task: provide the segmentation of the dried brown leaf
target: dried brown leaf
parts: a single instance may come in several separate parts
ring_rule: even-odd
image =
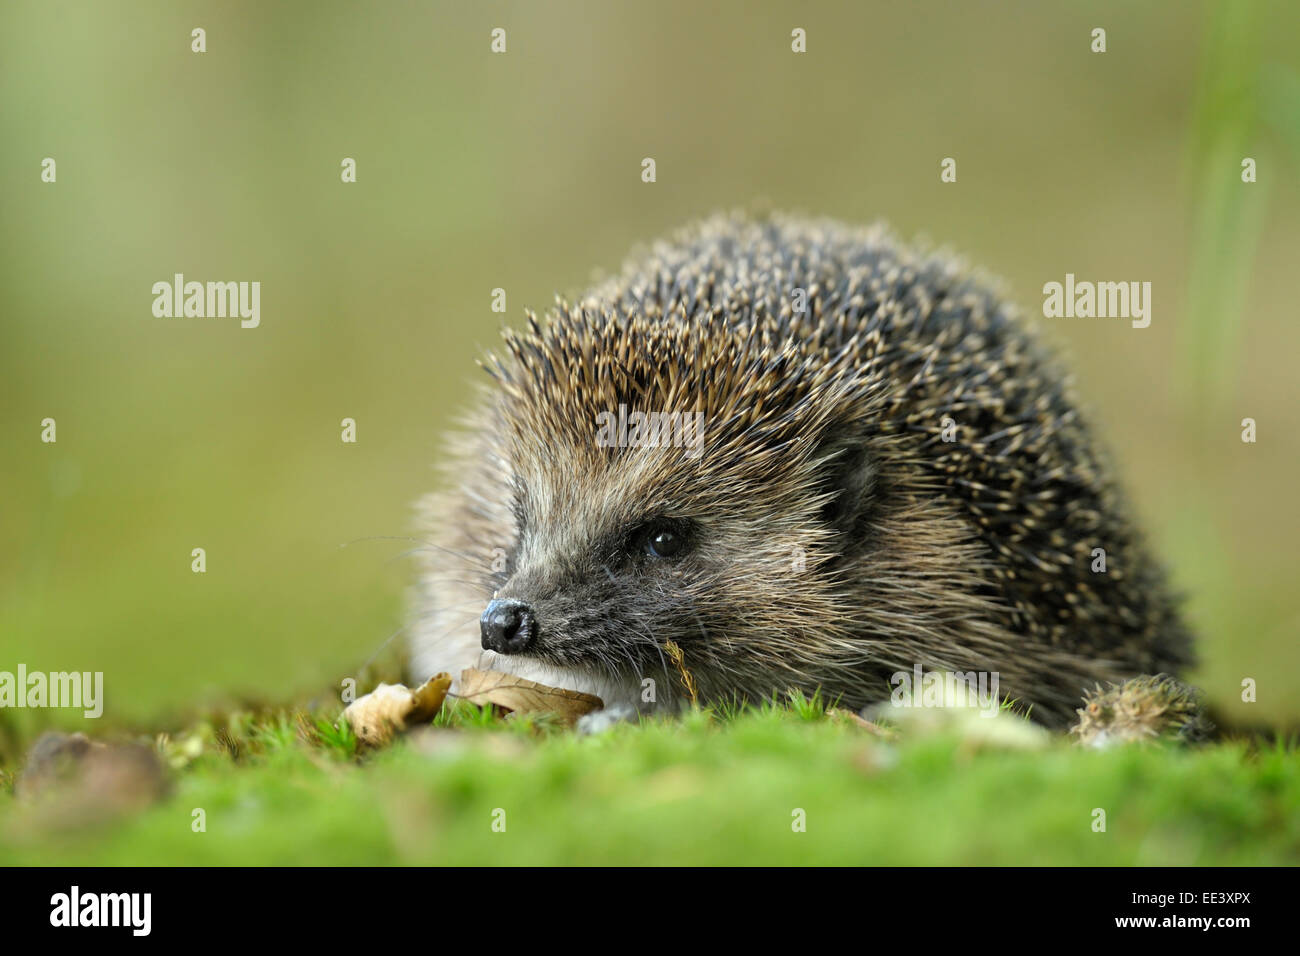
[[[576,691],[546,686],[505,672],[467,669],[461,673],[460,698],[481,706],[490,703],[510,711],[525,713],[543,712],[556,714],[567,723],[572,723],[585,714],[603,707],[603,702],[599,697]]]
[[[402,685],[379,684],[374,691],[357,699],[344,710],[343,717],[351,726],[359,741],[370,746],[381,746],[390,742],[396,733],[406,730],[410,726],[428,722],[440,709],[452,682],[450,674],[442,673],[431,678],[414,691]]]

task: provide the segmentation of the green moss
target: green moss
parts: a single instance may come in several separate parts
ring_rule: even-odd
[[[1300,762],[1293,747],[1250,749],[1239,743],[1191,749],[1161,746],[1088,752],[1059,737],[1035,752],[972,748],[956,733],[882,740],[844,720],[816,716],[806,708],[761,707],[725,719],[702,709],[679,721],[656,720],[583,737],[537,721],[504,720],[464,707],[384,751],[361,754],[324,714],[271,713],[226,722],[228,740],[209,726],[168,739],[176,785],[166,801],[137,816],[93,829],[46,831],[30,826],[28,807],[0,794],[0,862],[24,864],[708,864],[1283,864],[1300,862]],[[206,814],[206,832],[191,830],[196,807]],[[1106,832],[1092,830],[1096,808],[1106,811]],[[791,829],[796,810],[806,813],[806,833]],[[504,810],[505,832],[493,830]]]

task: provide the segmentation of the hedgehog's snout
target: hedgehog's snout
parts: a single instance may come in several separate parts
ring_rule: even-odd
[[[523,601],[508,599],[494,599],[487,606],[480,618],[481,644],[484,649],[504,654],[513,654],[525,652],[536,638],[538,629],[536,615],[531,605]]]

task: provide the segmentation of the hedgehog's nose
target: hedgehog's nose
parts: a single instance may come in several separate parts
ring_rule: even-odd
[[[534,639],[537,629],[535,616],[530,605],[524,602],[515,600],[492,600],[487,606],[480,619],[481,643],[484,649],[506,654],[520,653],[526,649]]]

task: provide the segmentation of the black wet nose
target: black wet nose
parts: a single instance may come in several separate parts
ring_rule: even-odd
[[[535,616],[530,605],[524,602],[515,600],[491,600],[480,618],[481,642],[483,648],[505,654],[511,654],[523,652],[533,642],[537,629]]]

